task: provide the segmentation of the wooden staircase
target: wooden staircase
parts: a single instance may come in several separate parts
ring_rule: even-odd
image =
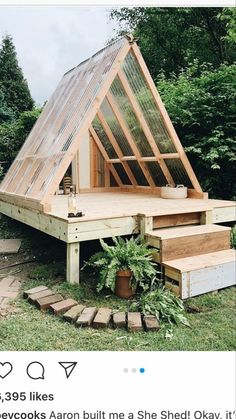
[[[157,263],[161,264],[165,282],[165,286],[169,288],[183,299],[189,298],[198,295],[235,285],[236,251],[230,248],[230,228],[222,226],[211,224],[211,216],[210,211],[202,214],[198,212],[196,217],[192,211],[190,218],[187,214],[176,214],[173,219],[173,213],[170,219],[170,224],[168,227],[168,219],[165,220],[165,228],[156,228],[160,223],[157,216],[148,214],[144,214],[140,215],[140,225],[141,235],[148,244],[158,250],[153,253],[153,258]],[[186,225],[182,224],[185,218],[187,221]],[[180,219],[180,225],[177,224]]]

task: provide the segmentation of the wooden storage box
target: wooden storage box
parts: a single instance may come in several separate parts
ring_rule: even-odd
[[[204,255],[196,256],[167,262],[163,264],[165,268],[165,286],[183,299],[189,298],[206,293],[232,286],[236,284],[236,266],[235,262],[236,258],[236,253],[234,249],[230,249]]]

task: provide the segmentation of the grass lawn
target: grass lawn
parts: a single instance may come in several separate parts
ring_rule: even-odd
[[[78,329],[59,318],[47,313],[42,313],[28,303],[20,297],[12,303],[6,316],[0,317],[0,350],[4,351],[15,350],[102,350],[164,350],[168,351],[177,350],[234,350],[236,346],[235,315],[235,288],[232,287],[221,291],[215,295],[211,294],[205,295],[189,300],[185,303],[188,319],[192,328],[182,326],[173,328],[173,336],[170,340],[165,338],[165,325],[157,332],[148,333],[144,332],[129,333],[124,330],[111,330]],[[116,309],[126,309],[129,303],[109,295],[104,294],[98,295],[95,291],[95,282],[84,273],[79,286],[66,283],[64,278],[65,254],[65,246],[60,242],[52,238],[4,217],[0,217],[0,238],[21,237],[22,241],[22,248],[19,254],[6,260],[0,255],[0,267],[35,257],[41,262],[1,270],[0,275],[11,273],[23,278],[23,288],[27,289],[40,284],[44,284],[59,292],[65,297],[72,297],[86,305],[106,306]],[[97,250],[97,243],[82,246],[82,260],[93,252]]]

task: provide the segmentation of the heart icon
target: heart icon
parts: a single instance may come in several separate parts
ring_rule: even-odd
[[[8,362],[2,363],[0,361],[0,378],[4,379],[5,378],[12,372],[13,368],[12,364]]]

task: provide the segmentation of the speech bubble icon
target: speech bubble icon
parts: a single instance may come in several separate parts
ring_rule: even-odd
[[[36,362],[32,362],[27,366],[27,370],[26,371],[28,376],[32,379],[36,380],[40,379],[44,380],[44,376],[45,370],[43,365],[39,362],[35,361]]]

